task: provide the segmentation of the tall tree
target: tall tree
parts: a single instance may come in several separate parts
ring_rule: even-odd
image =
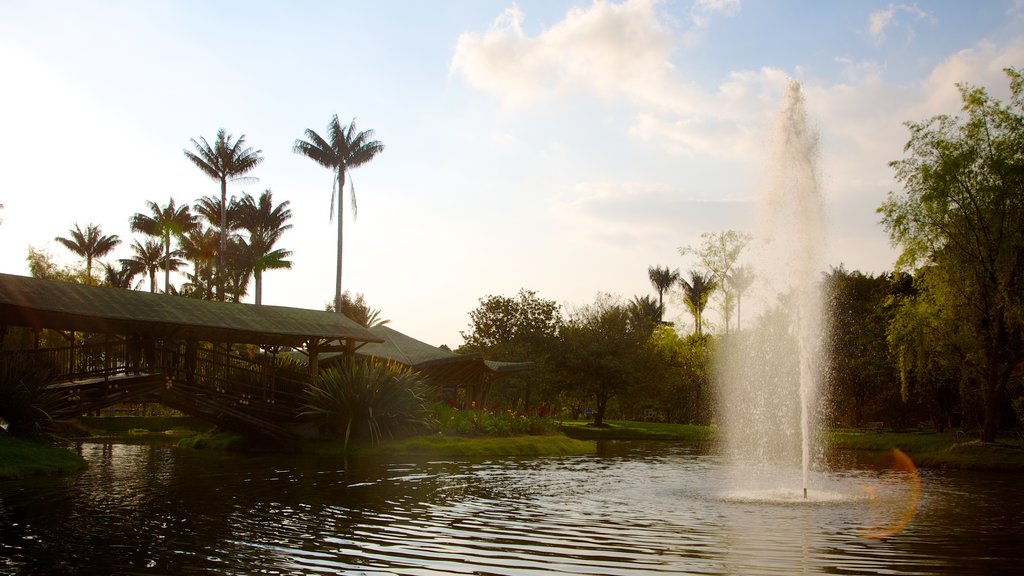
[[[663,314],[663,307],[659,302],[654,300],[651,296],[646,295],[644,296],[635,296],[627,305],[631,329],[643,337],[648,338],[653,334],[655,328],[661,321]]]
[[[737,312],[737,331],[741,330],[742,295],[753,285],[756,278],[752,270],[749,266],[737,266],[726,278],[730,288],[736,296]]]
[[[148,239],[143,244],[136,240],[132,243],[132,253],[130,257],[119,260],[121,264],[129,268],[135,274],[147,274],[150,280],[150,292],[156,293],[157,282],[156,277],[157,271],[161,269],[164,258],[164,250],[162,245],[158,240]]]
[[[364,295],[359,293],[353,298],[349,291],[345,291],[342,296],[342,313],[350,319],[353,320],[365,328],[371,328],[382,325],[388,324],[390,320],[381,318],[381,310],[370,307],[366,302]],[[333,302],[329,302],[326,307],[327,311],[334,312],[335,310]]]
[[[658,304],[661,309],[661,315],[658,319],[659,322],[663,320],[664,306],[664,293],[672,288],[678,281],[680,277],[678,270],[670,270],[667,266],[663,267],[657,266],[650,266],[648,270],[649,278],[658,293]]]
[[[232,136],[221,127],[212,146],[201,136],[198,141],[190,139],[195,151],[184,150],[185,156],[197,166],[206,175],[220,182],[221,188],[219,228],[220,234],[220,249],[218,259],[218,269],[223,269],[228,249],[228,216],[227,181],[238,180],[258,166],[263,160],[262,151],[245,146],[245,135],[240,136],[236,141],[232,142]],[[218,285],[218,299],[223,297],[223,286]]]
[[[72,252],[84,258],[86,262],[86,277],[92,278],[91,272],[93,260],[111,252],[121,241],[117,235],[104,235],[99,225],[89,224],[83,232],[76,222],[73,228],[69,229],[69,237],[58,237],[54,239]]]
[[[480,305],[469,314],[471,322],[468,332],[459,332],[465,343],[457,351],[461,353],[482,353],[485,358],[504,361],[533,361],[536,368],[525,375],[511,375],[504,379],[501,388],[492,391],[492,396],[503,403],[525,407],[530,406],[535,391],[546,399],[553,391],[549,385],[554,379],[554,350],[564,321],[560,307],[556,302],[539,297],[535,291],[521,289],[515,297],[489,295],[480,299]]]
[[[683,292],[684,301],[694,318],[695,324],[695,334],[699,336],[703,335],[703,314],[711,294],[716,289],[717,284],[710,273],[703,274],[695,270],[691,270],[689,279],[683,278],[679,279]]]
[[[961,117],[940,115],[925,121],[907,123],[911,133],[903,159],[889,163],[904,190],[891,192],[879,211],[892,243],[902,249],[896,265],[903,270],[918,271],[928,267],[928,273],[918,277],[919,299],[929,299],[939,304],[935,310],[951,321],[944,323],[957,330],[957,337],[950,339],[960,359],[953,364],[961,370],[961,377],[973,382],[982,393],[983,415],[981,441],[994,441],[1002,413],[1008,409],[1007,390],[1013,371],[1024,359],[1024,161],[1024,77],[1019,70],[1007,69],[1012,96],[1008,104],[992,98],[985,89],[962,84],[958,85],[963,103]]]
[[[577,394],[584,393],[594,401],[594,426],[602,426],[610,399],[630,393],[637,396],[649,381],[652,369],[661,366],[650,336],[634,330],[629,307],[606,295],[599,295],[595,303],[572,311],[561,332],[560,341],[562,348],[557,356],[556,362],[562,374],[561,381]]]
[[[174,199],[170,198],[167,205],[163,207],[152,201],[147,201],[148,213],[137,213],[133,215],[130,222],[131,230],[159,238],[164,251],[164,255],[162,267],[165,271],[164,288],[165,294],[170,292],[169,276],[172,270],[177,270],[181,262],[173,257],[171,247],[173,239],[179,238],[195,226],[195,218],[191,213],[187,204],[176,206]]]
[[[131,289],[133,280],[137,273],[132,267],[122,263],[118,268],[108,263],[103,263],[103,281],[106,286],[123,289]]]
[[[752,238],[751,234],[730,230],[717,233],[705,233],[701,235],[702,242],[699,247],[688,246],[679,248],[679,253],[684,256],[690,254],[695,255],[703,268],[711,274],[711,278],[714,282],[714,289],[720,290],[722,296],[721,307],[726,333],[729,331],[735,294],[727,282],[727,278],[733,271],[743,251]]]
[[[293,151],[311,159],[318,164],[333,171],[334,177],[331,200],[331,212],[333,216],[334,190],[338,195],[338,211],[337,258],[335,308],[341,314],[342,282],[343,224],[341,203],[347,171],[367,163],[384,150],[384,144],[373,139],[374,135],[373,129],[356,133],[355,119],[346,127],[341,125],[336,114],[327,126],[327,140],[311,129],[305,131],[306,140],[299,139],[295,141]],[[350,197],[354,217],[357,209],[354,186],[350,186]]]
[[[274,206],[271,189],[266,189],[257,200],[245,192],[237,207],[239,225],[249,233],[249,239],[243,246],[250,253],[255,283],[255,304],[260,305],[262,298],[262,273],[268,270],[292,268],[292,262],[285,259],[292,255],[291,251],[274,247],[283,233],[293,226],[287,222],[291,217],[288,200]]]
[[[184,295],[201,299],[212,300],[214,296],[214,269],[219,249],[219,234],[213,229],[197,226],[179,238],[180,254],[193,264],[193,272],[188,277],[188,281],[181,291]]]

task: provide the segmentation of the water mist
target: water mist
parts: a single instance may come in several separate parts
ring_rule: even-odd
[[[817,175],[817,134],[808,123],[800,85],[790,82],[776,123],[761,205],[760,222],[743,260],[757,278],[749,293],[744,295],[744,310],[756,308],[760,313],[724,339],[718,374],[720,394],[718,420],[722,430],[724,454],[738,467],[733,489],[754,498],[795,499],[806,497],[812,463],[817,403],[822,374],[822,344],[824,333],[820,279],[824,241],[823,210]]]

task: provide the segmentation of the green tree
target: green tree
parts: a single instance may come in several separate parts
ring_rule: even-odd
[[[661,304],[649,296],[636,296],[629,302],[628,309],[630,316],[631,328],[639,334],[646,338],[651,336],[655,328],[661,321],[663,314],[663,308]]]
[[[103,282],[106,286],[123,289],[131,289],[134,278],[138,273],[130,267],[122,263],[119,267],[115,267],[108,263],[103,263]]]
[[[388,324],[390,320],[381,318],[381,311],[372,307],[366,302],[363,294],[359,293],[353,298],[348,290],[342,294],[341,305],[342,314],[366,328],[371,328],[382,325]],[[330,312],[336,311],[334,302],[328,302],[325,309]]]
[[[683,293],[684,302],[694,318],[695,324],[695,334],[699,336],[703,335],[703,314],[711,294],[718,285],[711,274],[703,274],[695,270],[690,270],[690,280],[679,278]]]
[[[714,340],[707,336],[699,336],[695,334],[680,337],[671,326],[661,325],[656,328],[651,338],[651,343],[657,355],[666,368],[658,387],[652,396],[664,410],[667,421],[700,424],[706,424],[711,421],[712,409],[710,402],[711,397],[713,349]]]
[[[167,205],[161,208],[156,202],[146,201],[149,213],[135,213],[130,220],[131,231],[142,233],[159,239],[163,249],[163,263],[161,267],[165,270],[164,287],[165,294],[170,292],[169,276],[171,271],[177,270],[181,263],[172,252],[172,242],[175,238],[179,238],[195,226],[195,218],[191,213],[187,204],[176,206],[174,199],[170,198]]]
[[[136,240],[131,244],[132,255],[127,258],[119,259],[120,263],[131,270],[135,274],[147,274],[150,280],[150,293],[156,293],[157,289],[156,273],[161,269],[164,258],[164,250],[162,245],[158,240],[147,239],[144,244]]]
[[[96,281],[90,276],[86,275],[84,270],[75,270],[69,267],[61,266],[55,263],[52,256],[44,250],[34,248],[30,244],[26,260],[29,268],[29,272],[32,277],[44,279],[85,284],[92,284]]]
[[[198,141],[190,139],[195,151],[184,149],[184,155],[205,174],[220,183],[221,193],[219,205],[219,220],[220,246],[218,260],[218,270],[223,269],[228,249],[228,209],[227,182],[241,179],[263,162],[262,151],[246,147],[244,134],[232,143],[232,136],[222,128],[218,132],[212,147],[202,136]],[[223,287],[218,283],[218,300],[223,297]]]
[[[594,402],[594,425],[602,427],[610,399],[629,393],[638,396],[650,379],[651,370],[658,365],[655,351],[648,337],[634,329],[628,306],[607,295],[600,295],[593,304],[573,310],[561,330],[561,349],[556,361],[562,374],[561,382],[579,394],[588,395]]]
[[[191,297],[209,300],[214,298],[215,281],[214,276],[219,247],[219,234],[214,229],[197,226],[179,238],[180,254],[193,264],[193,273],[188,275],[187,282],[183,285],[182,294]]]
[[[69,237],[58,237],[54,239],[75,254],[84,258],[86,263],[85,272],[88,277],[92,277],[92,268],[93,260],[108,254],[122,242],[117,235],[104,235],[99,225],[88,224],[84,232],[76,222],[73,228],[69,229]]]
[[[292,255],[291,251],[274,247],[283,233],[293,226],[287,222],[292,216],[288,200],[274,206],[271,189],[266,189],[257,200],[245,192],[236,208],[240,227],[249,233],[248,241],[243,244],[252,262],[253,277],[255,281],[255,304],[260,305],[262,301],[262,276],[265,271],[279,269],[292,269],[292,262],[285,259]]]
[[[1012,95],[1008,104],[991,97],[984,88],[958,84],[963,104],[961,116],[938,115],[926,121],[907,123],[911,134],[903,159],[889,163],[904,190],[891,192],[879,211],[892,243],[901,249],[897,268],[910,271],[934,267],[919,284],[920,298],[932,298],[938,305],[937,312],[953,321],[945,324],[958,327],[958,337],[950,340],[962,360],[959,364],[962,377],[974,383],[980,391],[983,419],[980,440],[994,442],[1002,413],[1008,409],[1007,387],[1013,370],[1024,358],[1022,327],[1024,319],[1024,179],[1024,78],[1018,70],[1006,69]]]
[[[866,275],[858,271],[850,272],[841,266],[833,269],[824,276],[823,284],[829,328],[827,367],[828,380],[832,404],[845,407],[834,415],[841,425],[860,427],[866,420],[887,422],[894,426],[902,416],[899,396],[893,393],[894,385],[898,380],[895,363],[889,353],[887,342],[887,329],[893,313],[887,303],[897,296],[900,286],[891,275]]]
[[[658,304],[661,308],[662,316],[659,317],[659,321],[663,321],[664,307],[664,294],[674,286],[679,281],[680,275],[678,270],[670,270],[667,266],[663,267],[657,266],[650,266],[648,270],[649,279],[654,287],[658,294]]]
[[[742,329],[741,321],[742,295],[752,286],[756,278],[752,270],[749,266],[738,266],[725,278],[729,287],[736,296],[737,314],[737,331]]]
[[[463,353],[481,352],[486,358],[502,361],[529,361],[535,363],[535,369],[523,375],[511,375],[504,379],[500,390],[491,393],[493,397],[508,404],[516,404],[525,408],[530,407],[535,392],[539,392],[545,401],[550,401],[556,391],[553,386],[541,388],[541,384],[553,384],[554,379],[552,357],[563,323],[560,306],[553,301],[540,298],[535,291],[521,289],[515,297],[489,295],[480,299],[478,307],[470,312],[470,329],[459,333],[465,342],[457,351]]]
[[[373,139],[374,135],[373,130],[357,132],[354,119],[346,128],[341,125],[336,114],[327,126],[327,140],[311,129],[305,131],[306,140],[299,139],[295,141],[293,151],[309,158],[318,164],[333,171],[334,175],[334,185],[331,198],[331,215],[334,211],[334,190],[338,195],[338,207],[337,262],[335,290],[335,309],[341,313],[342,279],[343,223],[341,200],[348,171],[367,163],[384,150],[384,144]],[[353,217],[358,212],[354,186],[350,184],[350,195]]]
[[[703,269],[709,272],[714,283],[715,290],[720,290],[722,297],[721,309],[725,326],[725,333],[729,332],[733,306],[735,302],[736,295],[729,284],[727,279],[732,273],[743,251],[752,239],[751,234],[730,230],[717,233],[705,233],[701,235],[702,241],[700,247],[679,247],[679,253],[684,256],[690,254],[697,257]]]

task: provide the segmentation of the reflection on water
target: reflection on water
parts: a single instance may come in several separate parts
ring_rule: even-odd
[[[729,476],[744,472],[728,469],[718,457],[694,447],[667,443],[608,443],[594,456],[576,458],[382,462],[272,456],[249,457],[212,455],[157,445],[84,444],[81,450],[92,466],[76,477],[0,483],[0,574],[31,573],[418,574],[866,574],[1015,574],[1024,558],[1022,549],[1024,500],[1014,475],[924,471],[921,475],[921,500],[917,514],[904,530],[885,539],[864,538],[864,530],[884,515],[899,515],[906,478],[855,467],[819,477],[820,500],[808,504],[742,497],[720,491]],[[881,505],[871,492],[889,497],[893,505]]]

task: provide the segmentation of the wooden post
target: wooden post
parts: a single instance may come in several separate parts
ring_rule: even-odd
[[[318,339],[311,338],[307,343],[308,355],[309,359],[308,364],[310,383],[315,383],[319,372],[318,351],[319,353],[319,343]]]
[[[111,370],[111,358],[112,350],[109,333],[104,333],[104,382],[109,381],[109,378]]]

